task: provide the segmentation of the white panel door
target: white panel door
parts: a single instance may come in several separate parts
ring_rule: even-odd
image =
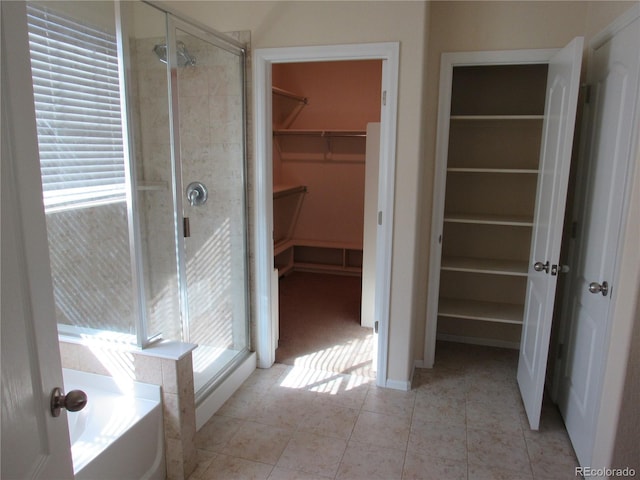
[[[640,60],[640,18],[632,22],[593,51],[588,74],[591,90],[589,108],[589,127],[587,132],[586,167],[582,180],[585,189],[576,241],[576,252],[568,300],[569,328],[565,343],[566,351],[560,380],[559,405],[568,431],[581,466],[591,466],[594,439],[606,352],[609,311],[612,295],[615,295],[614,271],[625,196],[625,180],[632,157],[632,140],[639,126],[633,122],[638,103]]]
[[[559,261],[566,196],[571,157],[583,46],[583,37],[578,37],[552,57],[549,64],[538,181],[525,305],[517,378],[531,428],[537,430],[539,426],[557,278],[556,268]]]
[[[2,435],[1,479],[73,479],[73,473],[66,412],[55,418],[49,412],[50,394],[54,387],[62,387],[62,375],[57,335],[42,196],[32,93],[26,27],[26,10],[23,2],[2,2],[2,106],[1,213],[2,225],[1,254],[1,293]]]

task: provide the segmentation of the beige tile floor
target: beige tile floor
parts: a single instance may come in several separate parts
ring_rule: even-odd
[[[199,465],[189,480],[240,479],[292,480],[297,479],[393,480],[506,479],[575,479],[576,459],[558,412],[552,405],[544,405],[541,429],[536,432],[529,430],[515,380],[517,352],[441,342],[438,346],[435,369],[416,370],[412,392],[404,392],[377,388],[370,378],[307,369],[277,364],[269,370],[257,370],[197,434]]]

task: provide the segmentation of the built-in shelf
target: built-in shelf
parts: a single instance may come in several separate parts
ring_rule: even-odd
[[[486,302],[471,300],[462,300],[447,298],[439,298],[438,315],[443,317],[447,317],[512,324],[522,324],[524,306],[517,304]]]
[[[281,276],[292,270],[326,273],[333,273],[351,275],[359,275],[362,271],[362,258],[363,248],[361,243],[352,243],[297,239],[287,239],[274,244],[274,264]]]
[[[307,193],[307,187],[302,185],[274,185],[273,190],[273,198],[275,199],[294,194],[299,193]]]
[[[273,126],[277,129],[285,129],[291,126],[309,102],[308,98],[303,95],[273,86],[272,89],[272,96],[274,107]]]
[[[441,270],[477,273],[482,273],[498,275],[519,276],[527,276],[528,270],[528,263],[524,261],[506,260],[462,257],[442,257],[441,264]]]
[[[524,120],[543,120],[545,115],[451,115],[450,118],[452,120],[469,121],[487,121]]]
[[[513,169],[503,168],[478,168],[456,167],[447,168],[447,172],[452,173],[477,173],[500,174],[537,174],[539,173],[538,169],[523,169],[517,168]]]
[[[506,215],[474,214],[455,214],[445,213],[444,218],[444,222],[457,223],[482,224],[491,225],[520,226],[529,227],[533,226],[533,218],[528,216]]]
[[[278,87],[272,86],[272,92],[273,94],[295,100],[306,105],[308,102],[308,98],[304,96],[284,89]]]

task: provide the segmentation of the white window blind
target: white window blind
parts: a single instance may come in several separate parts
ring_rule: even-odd
[[[115,35],[33,3],[27,3],[30,49],[42,180],[45,208],[47,212],[125,200],[125,178],[116,40]]]

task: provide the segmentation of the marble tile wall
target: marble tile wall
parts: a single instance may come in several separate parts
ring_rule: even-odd
[[[118,202],[112,204],[48,213],[46,218],[52,276],[56,309],[56,319],[58,324],[109,330],[127,334],[135,333],[135,327],[126,203]]]

